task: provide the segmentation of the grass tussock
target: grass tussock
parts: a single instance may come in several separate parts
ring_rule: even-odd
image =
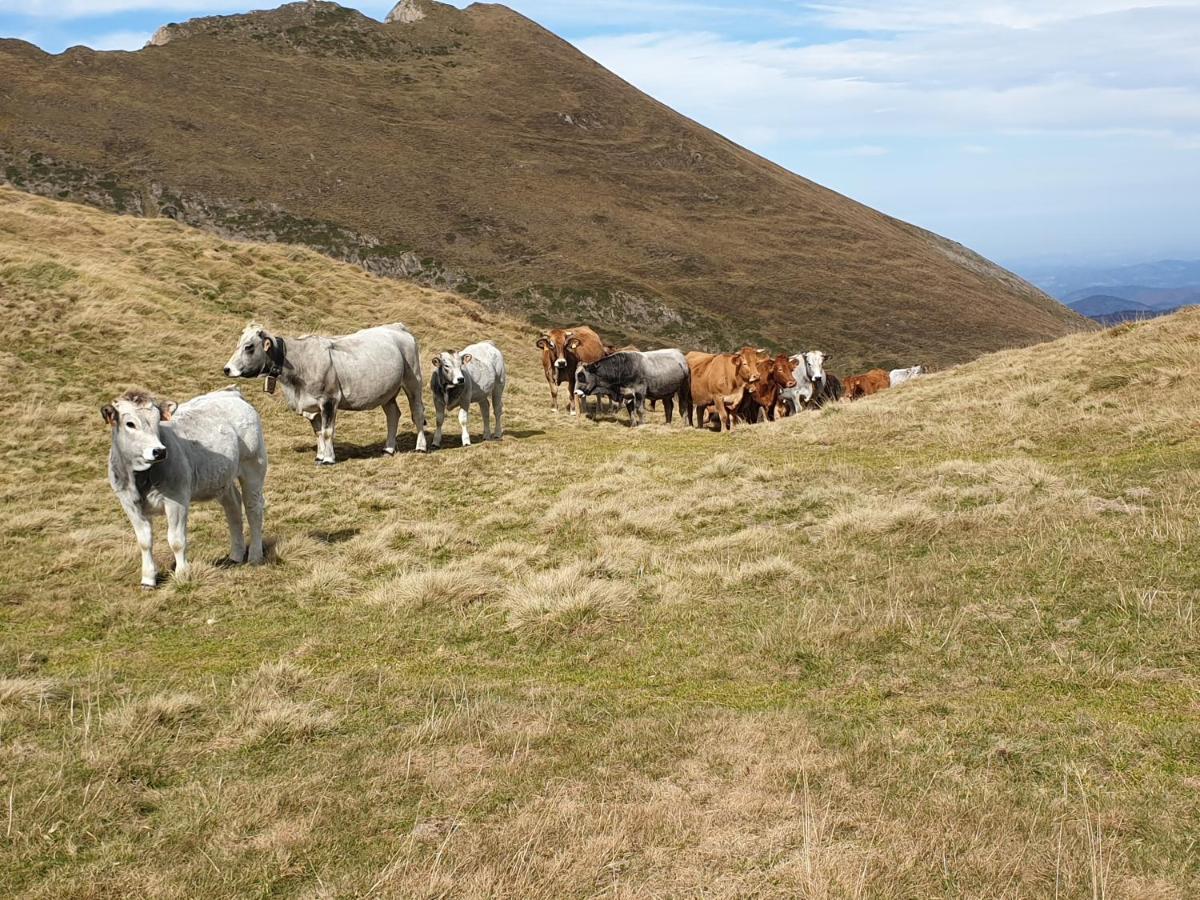
[[[634,585],[616,578],[598,576],[596,566],[588,563],[575,562],[558,568],[533,573],[507,591],[502,603],[508,627],[514,631],[537,634],[569,633],[586,626],[611,624],[630,617],[639,597]]]

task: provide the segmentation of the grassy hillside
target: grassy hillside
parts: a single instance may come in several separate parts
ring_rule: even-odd
[[[0,189],[0,318],[10,390],[0,485],[0,864],[6,891],[23,896],[367,896],[1192,897],[1199,891],[1200,743],[1196,722],[1200,504],[1195,466],[1200,314],[1191,313],[987,357],[858,403],[726,435],[552,417],[527,328],[454,298],[371,277],[303,249],[230,243],[168,222],[115,217]],[[313,466],[309,425],[248,385],[265,421],[272,466],[266,493],[273,564],[254,570],[199,565],[188,581],[140,592],[133,535],[103,477],[108,437],[97,408],[130,382],[179,398],[215,386],[234,337],[252,315],[289,332],[403,319],[429,348],[495,336],[512,371],[510,436],[502,443],[382,459],[383,415],[350,413],[338,421],[345,461],[326,471]],[[223,514],[207,505],[192,514],[192,555],[201,564],[225,553]]]
[[[852,367],[959,363],[991,350],[1043,341],[1090,325],[1024,281],[952,242],[899,222],[769,163],[637,91],[560,39],[501,5],[479,4],[465,10],[426,1],[429,16],[413,24],[381,24],[333,3],[294,3],[268,12],[202,19],[166,29],[167,44],[138,51],[99,53],[81,47],[53,57],[22,41],[0,41],[0,176],[25,189],[130,213],[172,217],[222,234],[307,244],[374,269],[452,286],[495,309],[516,311],[540,324],[588,320],[619,341],[690,343],[721,349],[747,339],[784,350],[824,345]]]

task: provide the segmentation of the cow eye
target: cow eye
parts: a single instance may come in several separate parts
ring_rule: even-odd
[[[244,350],[245,353],[250,354],[254,351],[254,347],[253,343],[249,343],[245,345]]]
[[[126,427],[130,429],[134,429],[135,425],[133,421],[130,420],[126,422]]]

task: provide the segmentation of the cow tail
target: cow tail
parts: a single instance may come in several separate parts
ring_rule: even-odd
[[[691,389],[690,373],[683,380],[679,391],[678,398],[680,414],[690,426],[694,421],[694,410]]]

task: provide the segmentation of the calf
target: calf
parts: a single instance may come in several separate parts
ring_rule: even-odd
[[[460,352],[445,351],[434,357],[431,383],[436,415],[436,428],[432,443],[433,448],[440,448],[446,410],[457,408],[463,446],[470,446],[468,426],[470,404],[478,403],[483,423],[483,439],[492,440],[490,409],[495,408],[495,440],[503,437],[503,395],[506,384],[506,374],[503,355],[493,342],[487,341],[468,346]]]
[[[890,387],[890,377],[887,371],[880,369],[873,369],[864,374],[852,376],[846,379],[844,383],[844,392],[847,399],[854,400],[874,394]]]
[[[387,438],[383,453],[394,455],[400,412],[396,397],[405,392],[417,432],[416,451],[426,451],[425,423],[418,344],[414,336],[400,322],[333,337],[305,336],[291,339],[271,334],[257,324],[250,324],[240,336],[237,347],[224,368],[225,375],[242,378],[266,377],[267,390],[273,393],[277,379],[289,406],[309,420],[317,439],[317,465],[335,464],[334,436],[337,410],[383,409],[387,420]]]
[[[771,358],[758,360],[759,381],[746,391],[738,408],[738,417],[751,424],[758,422],[764,412],[769,420],[774,421],[776,408],[782,390],[794,390],[797,386],[797,381],[793,374],[793,363],[785,354]]]
[[[554,329],[543,333],[535,344],[541,350],[544,372],[551,391],[553,412],[559,412],[558,397],[559,386],[565,382],[568,387],[568,406],[571,416],[578,413],[578,399],[575,392],[575,379],[578,366],[595,362],[612,352],[612,348],[606,346],[594,330],[587,326],[580,325],[570,329]]]
[[[717,419],[718,431],[723,423],[726,430],[732,429],[734,412],[741,401],[747,387],[757,383],[761,379],[758,370],[759,353],[752,348],[745,347],[739,353],[725,354],[713,354],[695,351],[685,355],[691,374],[691,390],[694,406],[696,427],[704,427],[707,423],[707,417],[710,406]]]
[[[692,415],[690,373],[687,361],[681,351],[673,349],[645,352],[617,352],[590,364],[580,366],[576,376],[576,394],[581,398],[589,396],[614,396],[623,399],[629,411],[631,428],[644,421],[644,404],[647,399],[663,400],[666,420],[669,425],[673,418],[674,397],[678,396],[680,412],[691,425]]]
[[[101,409],[103,420],[113,431],[108,467],[109,482],[134,529],[142,556],[141,585],[150,590],[156,586],[157,569],[153,558],[151,516],[166,513],[168,544],[174,553],[176,576],[187,574],[187,520],[192,501],[218,500],[225,512],[230,532],[230,559],[236,563],[262,563],[263,488],[268,464],[260,416],[234,387],[197,397],[181,405],[155,399],[145,393],[129,391]],[[251,530],[249,548],[243,537],[242,505]]]

